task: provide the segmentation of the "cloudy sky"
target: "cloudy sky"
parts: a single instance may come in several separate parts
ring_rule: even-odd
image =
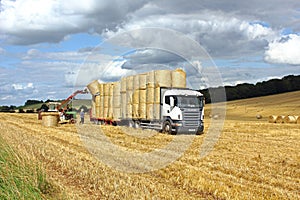
[[[65,98],[77,88],[82,88],[93,79],[98,79],[102,81],[114,81],[125,75],[153,69],[172,68],[181,67],[187,71],[190,82],[199,81],[197,87],[213,86],[203,76],[198,79],[192,69],[195,65],[202,69],[204,73],[219,73],[222,80],[222,85],[233,85],[246,82],[253,83],[292,74],[300,75],[300,1],[292,0],[251,0],[245,1],[223,0],[191,0],[187,1],[179,0],[142,0],[138,1],[126,0],[80,0],[76,1],[66,0],[0,0],[0,105],[22,105],[28,99],[37,99],[44,100]],[[194,55],[191,49],[200,55],[195,57],[188,55]],[[200,54],[197,45],[204,49]]]

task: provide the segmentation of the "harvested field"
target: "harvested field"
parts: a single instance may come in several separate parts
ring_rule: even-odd
[[[231,102],[227,103],[227,113],[223,131],[213,151],[207,156],[201,159],[199,155],[202,143],[206,134],[195,137],[191,145],[181,157],[164,168],[149,172],[141,173],[131,173],[121,172],[106,165],[90,154],[79,135],[78,130],[91,128],[97,129],[101,126],[89,124],[82,125],[77,131],[75,125],[68,124],[55,127],[44,127],[37,119],[37,115],[29,114],[0,114],[0,134],[7,142],[20,151],[22,155],[41,163],[48,175],[49,179],[65,191],[71,199],[299,199],[300,193],[300,124],[284,124],[268,123],[268,116],[273,115],[299,115],[300,111],[299,101],[300,97],[300,91],[285,94]],[[102,126],[103,133],[113,144],[130,152],[137,152],[146,153],[163,147],[175,138],[186,139],[188,135],[176,136],[150,132],[139,131],[152,137],[136,137],[137,132],[129,135],[124,132],[124,128],[108,126]],[[206,117],[205,125],[206,131],[210,124],[209,117]],[[206,116],[210,111],[210,105],[206,106]],[[259,113],[263,119],[255,118]]]

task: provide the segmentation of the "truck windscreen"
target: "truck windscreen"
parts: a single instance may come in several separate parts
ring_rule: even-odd
[[[179,96],[177,97],[178,99],[178,104],[182,107],[203,107],[203,97],[191,96]]]

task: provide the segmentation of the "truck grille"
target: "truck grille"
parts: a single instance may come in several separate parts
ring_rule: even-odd
[[[197,109],[191,109],[185,108],[187,109],[183,109],[183,126],[186,127],[192,127],[194,128],[199,126],[201,117],[201,110]]]

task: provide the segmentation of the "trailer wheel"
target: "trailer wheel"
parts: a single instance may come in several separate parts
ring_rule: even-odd
[[[139,121],[135,121],[134,124],[134,128],[140,128],[140,122]]]
[[[171,134],[172,133],[172,129],[171,124],[169,121],[165,121],[163,125],[163,133]]]
[[[129,127],[133,128],[134,126],[134,122],[131,120],[129,120],[128,123],[128,127]]]

